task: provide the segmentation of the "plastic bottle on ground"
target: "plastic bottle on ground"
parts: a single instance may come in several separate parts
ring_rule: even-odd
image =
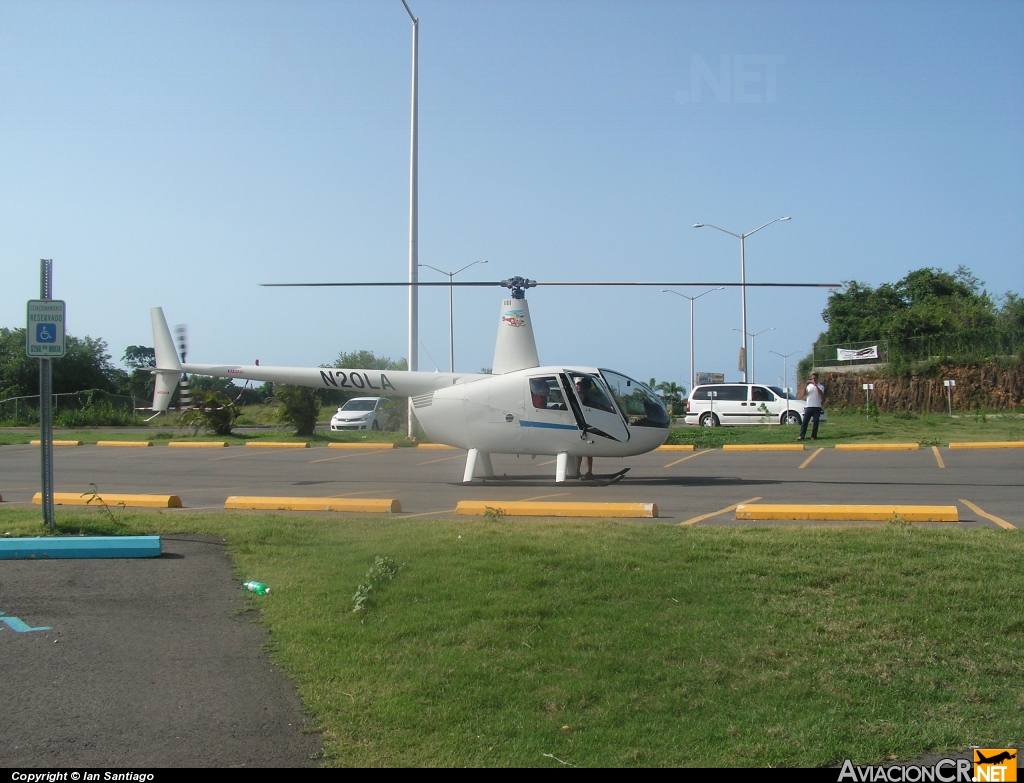
[[[262,583],[254,581],[248,581],[243,584],[244,588],[249,591],[260,595],[271,594],[271,588]]]

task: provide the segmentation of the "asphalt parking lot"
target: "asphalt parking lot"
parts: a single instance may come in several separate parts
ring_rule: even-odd
[[[303,732],[307,720],[292,683],[270,662],[263,648],[268,633],[254,622],[219,537],[178,535],[162,538],[162,557],[128,560],[0,560],[0,611],[25,625],[0,623],[0,767],[69,767],[316,766],[321,744],[318,734]]]
[[[526,500],[657,503],[660,517],[651,523],[682,523],[702,517],[696,524],[767,524],[763,522],[736,522],[725,508],[757,498],[765,503],[956,505],[963,526],[998,527],[981,512],[1018,527],[1024,525],[1024,450],[951,450],[946,448],[893,452],[848,452],[811,448],[803,452],[661,451],[624,459],[597,459],[595,471],[608,474],[629,466],[630,473],[617,484],[598,486],[575,480],[555,484],[553,457],[493,456],[496,479],[461,484],[466,452],[411,449],[371,450],[228,448],[221,449],[113,448],[86,446],[55,449],[55,489],[60,492],[90,492],[91,483],[102,493],[155,493],[179,495],[186,510],[220,510],[231,495],[398,498],[405,516],[451,517],[459,500],[507,501]],[[29,504],[39,485],[39,449],[31,446],[6,446],[0,449],[0,490],[6,507]]]

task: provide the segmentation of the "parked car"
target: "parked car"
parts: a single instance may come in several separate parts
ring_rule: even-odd
[[[332,417],[329,428],[333,431],[352,430],[384,430],[388,421],[388,413],[385,408],[386,398],[380,397],[350,398]]]
[[[709,427],[750,424],[801,424],[806,402],[786,393],[779,387],[748,383],[728,383],[724,384],[708,384],[695,387],[687,399],[685,420],[686,424]],[[823,411],[820,422],[827,422],[827,416]]]

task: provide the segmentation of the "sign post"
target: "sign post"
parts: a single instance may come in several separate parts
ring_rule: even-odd
[[[865,390],[866,396],[866,418],[870,420],[870,391],[874,389],[874,383],[862,383],[862,389]]]
[[[65,302],[52,300],[52,260],[42,259],[40,270],[40,300],[29,300],[27,308],[26,355],[30,358],[39,358],[41,473],[42,482],[41,493],[43,520],[51,532],[55,531],[53,500],[53,442],[52,419],[52,359],[63,357],[65,352]]]
[[[948,401],[949,407],[949,412],[950,418],[952,415],[952,404],[951,400],[952,388],[956,386],[956,380],[944,380],[944,384],[947,388]]]

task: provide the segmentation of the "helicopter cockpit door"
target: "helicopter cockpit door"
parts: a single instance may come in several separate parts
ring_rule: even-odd
[[[567,391],[574,396],[574,408],[578,407],[578,412],[584,421],[588,433],[620,442],[629,441],[629,432],[622,417],[598,376],[576,371],[567,371],[561,375],[563,384],[567,386]]]

